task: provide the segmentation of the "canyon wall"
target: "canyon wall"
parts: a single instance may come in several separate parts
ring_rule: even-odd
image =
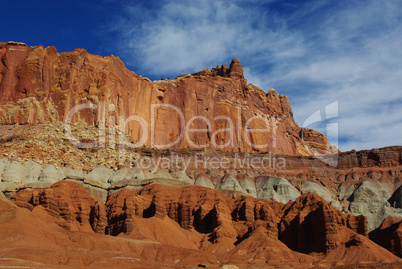
[[[62,121],[83,122],[100,127],[121,123],[120,125],[131,137],[146,144],[160,148],[217,148],[232,152],[269,152],[288,155],[298,155],[309,156],[315,153],[337,153],[337,149],[329,143],[325,136],[316,132],[305,130],[306,140],[301,139],[302,130],[294,121],[288,97],[276,93],[272,88],[267,92],[247,82],[243,75],[243,70],[239,61],[235,58],[229,66],[219,66],[211,70],[207,69],[191,75],[183,75],[171,80],[151,81],[128,70],[120,59],[114,56],[103,57],[91,54],[83,49],[77,49],[72,52],[58,53],[54,47],[29,47],[21,43],[0,43],[0,124],[11,124],[41,123],[49,121]],[[258,129],[265,129],[261,133]]]

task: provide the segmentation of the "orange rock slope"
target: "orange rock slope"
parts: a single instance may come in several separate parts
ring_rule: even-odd
[[[235,58],[229,66],[223,65],[211,70],[207,69],[191,75],[183,75],[171,80],[151,81],[128,70],[120,59],[114,56],[103,57],[91,54],[83,49],[77,49],[72,52],[58,53],[54,47],[28,47],[23,43],[0,43],[0,123],[36,123],[48,121],[63,121],[71,116],[73,122],[83,121],[90,125],[103,126],[112,126],[113,122],[119,123],[119,116],[127,122],[121,125],[134,138],[147,144],[162,148],[173,142],[178,141],[169,148],[217,147],[232,152],[268,152],[290,155],[310,155],[315,152],[324,153],[336,153],[337,149],[329,143],[324,135],[305,130],[306,138],[304,142],[301,137],[302,129],[294,121],[288,98],[271,90],[267,93],[255,86],[246,82],[240,62]],[[75,113],[70,110],[80,104],[93,104],[97,106],[83,108]],[[194,130],[204,129],[200,132],[182,133],[182,130]],[[256,129],[265,129],[265,132],[257,132]]]
[[[328,266],[366,262],[396,263],[400,259],[367,238],[367,221],[365,217],[346,215],[336,210],[316,194],[305,194],[285,205],[271,200],[257,199],[246,196],[225,196],[217,191],[198,186],[176,187],[154,184],[138,189],[126,188],[110,193],[105,205],[91,196],[80,182],[61,181],[47,189],[25,190],[19,192],[10,199],[22,208],[19,208],[4,199],[1,200],[2,233],[1,249],[11,264],[45,263],[47,266],[59,264],[75,267],[84,265],[93,267],[122,266],[164,266],[171,268],[204,266],[210,268],[218,268],[225,264],[235,264],[241,268],[252,266],[300,267],[313,266]],[[20,229],[16,234],[24,236],[17,241],[11,239],[13,229]],[[31,254],[24,256],[28,248]]]

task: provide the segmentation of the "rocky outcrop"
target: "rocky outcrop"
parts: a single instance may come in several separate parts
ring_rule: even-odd
[[[112,234],[123,232],[127,233],[127,227],[130,227],[130,223],[134,222],[134,218],[140,217],[147,218],[155,217],[163,219],[166,215],[178,223],[182,228],[187,229],[193,228],[202,232],[214,232],[213,238],[217,238],[223,236],[221,227],[226,225],[227,218],[231,219],[230,215],[230,211],[224,203],[227,198],[218,192],[206,188],[196,187],[180,189],[174,187],[170,187],[158,185],[150,185],[139,190],[127,189],[111,194],[106,205],[109,216],[110,232]],[[222,213],[225,217],[221,217]]]
[[[330,153],[336,154],[338,153],[336,147],[335,147],[331,144],[329,142],[326,136],[314,130],[306,128],[302,128],[300,132],[300,137],[303,139],[304,143],[304,147],[311,151],[319,156],[321,154],[325,155],[326,154],[332,154]]]
[[[386,217],[379,228],[375,238],[375,242],[387,249],[391,252],[400,257],[402,257],[402,217]]]
[[[54,183],[67,179],[84,183],[88,191],[102,201],[106,202],[108,190],[116,190],[129,186],[136,188],[140,188],[148,184],[155,183],[177,186],[196,185],[218,190],[224,194],[231,196],[248,195],[255,198],[269,199],[284,203],[296,200],[301,194],[310,193],[316,193],[329,203],[333,207],[345,213],[367,216],[368,222],[368,232],[375,231],[386,216],[402,216],[402,210],[400,206],[400,173],[397,166],[394,170],[366,170],[350,172],[343,177],[338,171],[334,180],[324,178],[331,175],[331,170],[318,171],[310,177],[312,181],[299,172],[295,175],[284,174],[290,180],[280,177],[254,172],[250,170],[245,173],[233,170],[209,173],[197,173],[201,170],[188,169],[186,172],[182,170],[155,169],[123,168],[116,170],[109,169],[104,166],[100,166],[84,171],[64,167],[59,169],[53,165],[42,165],[30,160],[24,163],[17,161],[10,161],[6,159],[0,159],[0,189],[11,195],[23,188],[48,188]],[[322,176],[320,180],[314,177]],[[336,184],[340,184],[338,188]]]
[[[137,121],[127,122],[125,129],[130,136],[149,145],[162,147],[175,141],[181,134],[181,127],[188,124],[187,129],[201,129],[205,132],[189,132],[186,138],[168,148],[212,147],[237,152],[247,152],[266,151],[289,155],[309,155],[327,148],[327,139],[321,134],[318,140],[308,138],[308,148],[300,135],[300,128],[294,121],[288,98],[271,90],[267,93],[255,86],[247,83],[240,62],[235,58],[228,68],[224,66],[190,75],[179,76],[175,79],[152,82],[129,71],[120,59],[114,56],[100,57],[89,53],[83,49],[77,49],[72,52],[58,53],[54,47],[29,47],[23,44],[7,43],[0,43],[0,123],[39,123],[47,121],[63,121],[72,116],[72,122],[82,121],[90,125],[100,126],[110,126],[109,118],[114,118],[116,123],[119,116],[130,121],[129,116],[137,116],[142,118],[149,128],[149,133]],[[78,104],[94,104],[77,110],[76,113],[69,114]],[[335,147],[329,147],[327,153],[337,153]],[[253,132],[252,129],[266,129],[268,132]]]
[[[314,182],[307,181],[303,183],[302,188],[302,192],[303,194],[308,193],[315,193],[317,194],[332,206],[338,210],[340,211],[344,211],[344,209],[342,205],[327,188],[322,185],[315,182]]]
[[[152,171],[134,168],[132,169],[123,168],[116,171],[109,169],[104,166],[98,166],[87,172],[66,167],[58,168],[52,165],[47,165],[44,167],[36,162],[30,160],[24,163],[17,161],[10,162],[8,159],[0,159],[0,191],[13,192],[21,188],[39,188],[48,187],[54,183],[67,179],[84,182],[95,187],[105,190],[109,188],[120,188],[128,185],[135,186],[141,186],[155,182],[164,183],[174,185],[185,185],[194,184],[193,180],[187,176],[185,172],[181,171],[169,171],[165,169],[156,169]]]
[[[125,238],[164,246],[179,247],[187,253],[191,250],[218,256],[229,264],[238,264],[259,265],[274,261],[278,264],[297,266],[305,266],[318,263],[333,265],[340,261],[346,264],[365,261],[374,262],[386,259],[396,261],[396,257],[367,238],[367,219],[363,216],[354,216],[341,213],[316,194],[303,194],[299,198],[286,204],[264,199],[256,199],[250,196],[236,197],[229,197],[209,188],[197,186],[177,187],[152,184],[139,189],[125,188],[110,193],[105,206],[102,202],[92,197],[80,183],[61,181],[46,189],[21,190],[10,199],[20,207],[27,208],[42,219],[54,222],[66,230],[66,234],[70,231],[85,231],[88,238],[94,233],[103,233],[121,238],[121,245]],[[356,259],[357,251],[363,251],[362,258]],[[43,216],[44,211],[49,217]]]
[[[384,185],[379,182],[373,181],[364,181],[358,185],[351,196],[347,199],[350,201],[349,209],[352,214],[358,215],[363,214],[368,218],[369,222],[369,231],[373,230],[380,225],[385,217],[390,215],[402,213],[399,209],[391,207],[388,201],[392,195],[387,189]]]
[[[389,200],[389,201],[393,207],[400,208],[402,208],[402,186],[401,186],[394,192],[392,196]]]
[[[64,181],[53,185],[50,189],[30,191],[24,189],[11,198],[18,205],[33,210],[34,207],[41,205],[53,216],[62,218],[65,222],[59,223],[62,227],[72,230],[85,230],[84,226],[90,226],[95,231],[115,235],[122,233],[129,234],[133,232],[137,218],[156,218],[163,219],[167,216],[178,223],[184,229],[193,229],[202,233],[211,233],[210,241],[215,243],[225,241],[234,247],[237,240],[244,240],[251,232],[259,227],[264,227],[271,238],[278,238],[293,250],[304,253],[317,252],[325,252],[346,243],[341,231],[348,230],[367,236],[367,222],[364,216],[355,217],[343,214],[332,207],[316,194],[304,194],[295,201],[289,203],[285,206],[266,200],[260,200],[249,197],[239,198],[234,200],[215,191],[207,188],[195,187],[176,188],[159,185],[150,185],[141,189],[126,189],[113,193],[109,197],[105,207],[99,202],[90,197],[80,184]]]
[[[356,217],[342,213],[331,206],[316,194],[310,193],[301,195],[295,202],[288,203],[284,209],[285,213],[280,224],[280,231],[279,236],[280,240],[293,250],[304,253],[321,252],[325,253],[337,248],[338,246],[345,245],[351,237],[356,234],[360,234],[364,236],[368,236],[367,227],[367,221],[365,217],[361,215]]]
[[[222,178],[217,187],[218,191],[219,190],[225,191],[226,190],[238,192],[245,193],[245,191],[237,180],[231,175],[227,174]]]
[[[214,185],[208,176],[203,173],[202,173],[198,175],[197,176],[196,180],[194,184],[194,185],[198,186],[207,187],[213,189],[215,189],[215,187]]]
[[[141,189],[125,189],[112,193],[109,197],[105,208],[102,203],[92,198],[80,184],[76,183],[63,181],[55,184],[49,189],[29,191],[24,189],[11,198],[18,205],[32,210],[39,205],[45,208],[49,214],[64,220],[58,224],[69,230],[87,230],[90,226],[94,232],[105,232],[112,235],[133,233],[138,218],[156,218],[163,219],[167,216],[178,223],[184,229],[194,229],[199,232],[211,234],[210,240],[214,243],[225,241],[227,246],[234,247],[237,240],[243,240],[258,227],[264,227],[271,238],[278,238],[293,250],[306,253],[315,252],[324,252],[346,243],[341,235],[341,231],[345,229],[367,236],[367,222],[364,216],[355,217],[343,214],[332,207],[316,194],[306,194],[285,206],[266,200],[260,200],[249,197],[233,199],[223,195],[216,191],[201,187],[191,187],[180,188],[157,185],[150,185]]]
[[[262,177],[257,177],[256,180],[257,197],[261,198],[270,199],[284,203],[288,203],[290,200],[294,200],[301,195],[298,190],[293,186],[284,178],[268,177],[260,176]]]
[[[100,238],[99,242],[107,242],[108,256],[127,247],[129,253],[148,253],[175,266],[194,266],[194,260],[201,261],[201,267],[218,267],[219,260],[248,267],[277,263],[293,267],[326,267],[354,263],[397,259],[370,239],[400,256],[400,219],[402,215],[402,147],[392,147],[356,152],[339,153],[322,134],[312,130],[301,128],[295,123],[288,99],[271,89],[268,93],[246,81],[240,61],[234,58],[229,67],[225,65],[169,80],[151,81],[127,70],[118,58],[94,56],[82,49],[58,54],[55,48],[29,47],[22,43],[0,43],[0,159],[0,188],[13,203],[0,194],[1,225],[0,230],[10,245],[23,240],[7,239],[13,224],[31,231],[31,226],[17,224],[24,217],[35,225],[45,221],[52,237],[46,244],[52,245],[52,240],[64,241],[80,250],[77,237]],[[123,130],[104,129],[120,116],[126,119],[136,114]],[[71,125],[62,122],[74,106],[86,103],[94,103],[74,113]],[[241,162],[263,159],[268,163],[268,167],[240,166]],[[145,136],[145,145],[133,151],[126,142],[135,143]],[[174,165],[162,167],[152,162],[174,158]],[[186,138],[164,150],[163,146],[181,135]],[[202,165],[194,156],[211,160],[210,165]],[[182,123],[195,132],[181,134]],[[68,256],[67,260],[84,259],[76,253]],[[268,127],[269,131],[264,133],[249,131]],[[92,241],[82,249],[97,249]],[[69,237],[60,239],[60,226]],[[65,126],[71,128],[74,138],[69,137]],[[84,265],[97,262],[85,257]],[[216,161],[226,160],[226,164],[216,166]],[[143,133],[144,122],[151,128]],[[2,248],[2,253],[12,253]],[[228,131],[233,126],[236,132]],[[32,238],[24,232],[24,237]]]
[[[339,160],[338,167],[342,169],[348,168],[359,167],[376,167],[374,166],[387,167],[398,166],[402,164],[402,150],[400,146],[394,146],[390,147],[387,147],[369,150],[356,151],[344,152],[339,155]]]
[[[37,189],[32,191],[27,189],[20,191],[10,199],[17,205],[21,207],[24,207],[32,211],[35,207],[40,206],[44,208],[52,216],[58,219],[58,224],[62,227],[74,231],[93,231],[104,234],[107,223],[105,208],[104,204],[100,201],[95,200],[85,189],[81,184],[67,181],[63,181],[52,185],[49,189]]]

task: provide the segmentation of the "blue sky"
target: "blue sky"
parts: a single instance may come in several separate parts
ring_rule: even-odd
[[[0,36],[2,41],[20,41],[31,45],[55,46],[59,52],[72,50],[79,46],[94,54],[119,56],[130,70],[152,79],[172,78],[184,73],[191,73],[225,63],[229,65],[231,58],[238,58],[242,63],[247,81],[267,90],[273,88],[279,93],[287,95],[291,102],[296,121],[301,126],[319,119],[328,120],[308,126],[325,133],[333,127],[327,129],[327,123],[337,124],[338,136],[328,133],[333,143],[337,139],[340,150],[365,149],[402,144],[402,0],[322,1],[317,0],[297,1],[256,0],[246,1],[116,1],[112,0],[96,1],[1,1]]]

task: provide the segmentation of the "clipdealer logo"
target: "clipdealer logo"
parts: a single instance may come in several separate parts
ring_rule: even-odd
[[[73,107],[67,114],[65,120],[65,132],[68,139],[72,144],[84,148],[94,148],[104,146],[106,141],[106,130],[108,130],[109,147],[113,147],[116,145],[114,136],[116,131],[120,133],[118,143],[119,147],[137,148],[147,144],[152,147],[160,149],[170,149],[174,147],[184,139],[191,148],[197,149],[210,147],[220,149],[237,147],[242,148],[242,143],[246,143],[248,147],[256,149],[272,148],[276,148],[276,133],[279,120],[274,117],[264,117],[260,115],[255,115],[247,119],[243,127],[242,120],[242,112],[241,103],[237,103],[236,110],[237,118],[235,119],[225,115],[216,116],[212,120],[200,115],[193,116],[186,121],[184,114],[178,107],[168,104],[152,104],[150,107],[150,125],[144,117],[137,115],[131,115],[127,117],[121,116],[116,117],[112,116],[106,117],[107,112],[110,113],[115,111],[115,105],[109,104],[107,110],[105,102],[101,102],[97,104],[89,103],[80,104]],[[74,116],[81,111],[86,109],[90,109],[98,115],[97,124],[99,128],[99,138],[97,142],[80,142],[74,135],[71,128]],[[156,114],[159,109],[169,110],[177,115],[179,120],[180,128],[178,135],[174,140],[164,144],[158,144],[156,134]],[[136,143],[129,143],[123,134],[128,131],[130,123],[135,123],[139,125],[141,132]],[[267,133],[272,138],[264,144],[254,143],[250,137],[250,133]],[[191,138],[191,134],[202,133],[210,135],[210,144],[197,144]],[[252,128],[251,125],[256,121],[263,122],[266,128]],[[219,122],[225,122],[225,127],[213,131],[214,123]],[[200,122],[207,128],[198,129],[192,128],[193,123],[197,121]],[[218,138],[221,133],[225,133],[228,139],[223,143],[219,143]]]
[[[143,145],[147,145],[159,149],[172,149],[184,139],[190,148],[197,149],[214,148],[218,149],[231,148],[242,148],[244,143],[252,149],[273,149],[277,147],[277,132],[278,124],[283,118],[279,118],[260,115],[251,116],[242,124],[242,105],[239,101],[235,108],[236,112],[234,119],[225,115],[217,116],[211,119],[201,115],[196,115],[186,120],[184,114],[178,107],[168,104],[151,104],[148,121],[140,115],[121,116],[115,117],[115,104],[97,103],[86,103],[75,105],[67,114],[65,120],[65,134],[70,143],[81,148],[103,148],[107,146],[111,148],[118,147],[120,164],[124,164],[128,159],[132,167],[140,167],[147,169],[151,167],[160,168],[177,166],[177,161],[183,156],[153,157],[140,156],[130,153],[127,159],[126,149],[137,149]],[[284,158],[268,152],[265,156],[252,157],[248,154],[241,157],[238,153],[231,159],[224,156],[206,156],[197,154],[181,161],[183,169],[187,169],[190,163],[194,166],[214,169],[219,168],[231,168],[229,167],[256,169],[286,168],[286,162]],[[73,119],[83,110],[90,110],[97,115],[98,141],[87,142],[79,141],[74,135],[72,128]],[[179,122],[179,131],[176,137],[164,144],[158,143],[156,134],[157,116],[158,109],[168,110],[176,115]],[[318,110],[309,116],[301,127],[306,127],[314,123],[323,122],[338,116],[338,101],[325,106],[324,111]],[[305,141],[302,133],[303,146],[317,158],[331,165],[336,166],[337,160],[331,150],[333,146],[328,142],[325,152],[317,152]],[[138,139],[134,144],[126,139],[126,133],[129,129],[130,122],[139,125]],[[331,122],[326,124],[328,140],[337,142],[338,136],[338,123]],[[200,144],[192,140],[192,134],[208,134],[210,144]],[[252,133],[265,133],[269,139],[265,139],[264,144],[257,144],[250,138]],[[266,128],[250,128],[256,120],[264,124]],[[213,126],[217,126],[216,122],[225,122],[224,127],[213,131]],[[195,122],[201,123],[206,128],[193,128]],[[225,134],[226,140],[222,143],[218,138],[221,134]],[[116,142],[116,132],[119,136]],[[106,145],[106,137],[108,142]]]

